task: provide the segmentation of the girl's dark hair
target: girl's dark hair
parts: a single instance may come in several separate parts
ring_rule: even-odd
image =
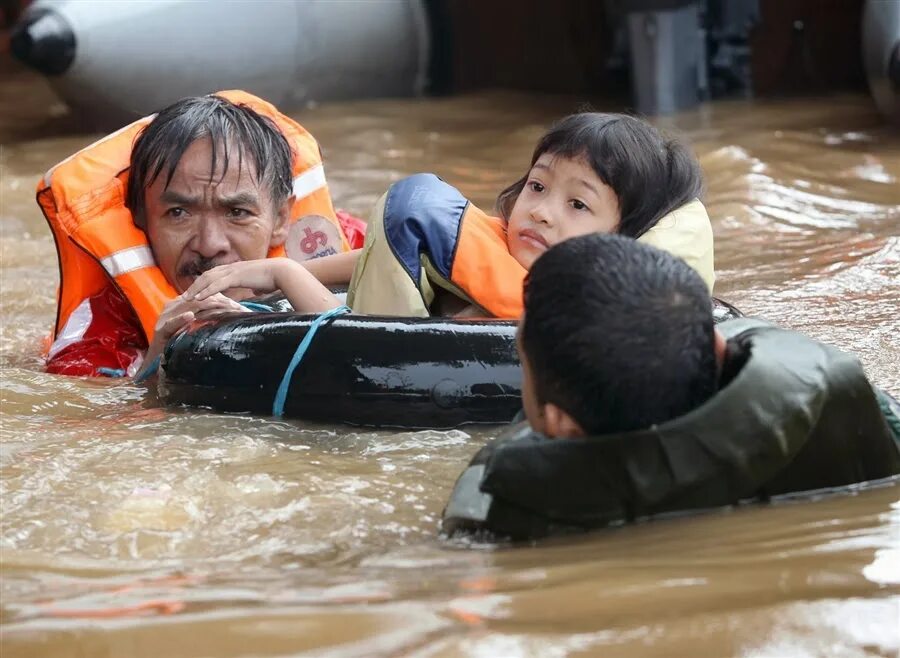
[[[703,184],[699,164],[689,149],[673,139],[666,138],[654,127],[642,120],[627,115],[586,112],[571,115],[554,124],[538,143],[533,153],[530,168],[544,154],[586,160],[601,180],[614,190],[622,217],[616,232],[636,239],[651,228],[665,215],[701,195]],[[501,192],[497,200],[497,210],[503,218],[508,219],[514,205],[528,178],[528,171],[524,176]]]
[[[139,228],[145,228],[145,191],[161,175],[165,175],[166,187],[170,183],[176,168],[187,148],[198,139],[209,138],[213,145],[211,153],[211,171],[216,171],[217,158],[223,158],[223,172],[228,170],[230,153],[236,151],[239,165],[242,158],[248,157],[254,166],[258,182],[267,187],[276,208],[285,202],[292,192],[292,153],[289,143],[274,122],[245,105],[235,104],[224,98],[213,95],[183,99],[165,108],[139,133],[132,150],[125,202]]]

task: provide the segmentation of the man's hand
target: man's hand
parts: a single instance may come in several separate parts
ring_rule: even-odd
[[[208,319],[227,312],[248,312],[245,307],[221,294],[215,294],[200,300],[187,299],[185,294],[170,300],[163,308],[155,327],[154,342],[160,341],[164,345],[176,332],[195,319]]]
[[[156,325],[153,339],[149,345],[141,372],[136,375],[136,379],[141,379],[145,374],[145,370],[150,367],[161,353],[172,336],[188,324],[196,319],[202,320],[214,318],[224,313],[241,312],[250,312],[245,307],[221,294],[214,294],[202,300],[187,300],[184,294],[169,301],[163,308]]]

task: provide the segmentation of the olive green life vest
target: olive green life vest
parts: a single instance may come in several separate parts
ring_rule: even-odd
[[[642,517],[731,505],[739,502],[840,487],[900,474],[900,437],[893,436],[872,387],[855,357],[806,337],[754,319],[736,319],[717,325],[732,345],[740,344],[750,354],[734,378],[707,402],[682,417],[645,430],[579,439],[548,439],[521,425],[480,451],[459,478],[444,513],[443,528],[446,533],[473,530],[519,539],[616,525]]]

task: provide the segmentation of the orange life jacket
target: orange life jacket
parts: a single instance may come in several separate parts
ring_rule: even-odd
[[[518,318],[522,312],[522,291],[526,270],[509,252],[506,239],[506,222],[483,211],[470,202],[456,189],[432,174],[417,174],[395,183],[379,202],[368,221],[365,246],[356,266],[348,295],[348,303],[354,312],[385,315],[426,316],[430,314],[436,288],[442,288],[500,318]]]
[[[450,282],[464,293],[467,298],[489,312],[493,317],[512,319],[520,317],[523,311],[523,285],[527,271],[509,252],[507,240],[507,222],[500,218],[489,215],[470,202],[464,214],[456,248],[456,254],[450,272]]]
[[[60,275],[57,316],[53,332],[53,339],[64,328],[71,314],[82,302],[98,293],[112,282],[123,294],[135,311],[148,341],[152,340],[155,325],[164,304],[178,294],[157,266],[145,233],[134,225],[131,214],[124,202],[132,146],[137,135],[154,117],[149,115],[96,142],[51,168],[37,186],[37,200],[51,228],[58,252]],[[232,90],[215,94],[232,102],[245,105],[274,121],[287,139],[293,151],[294,201],[289,221],[292,225],[301,217],[314,216],[314,226],[324,220],[335,227],[340,244],[327,246],[330,252],[348,250],[348,245],[336,217],[327,185],[317,142],[301,125],[279,112],[273,105],[245,92]],[[326,242],[325,232],[307,230],[310,244],[302,247],[312,257]],[[271,249],[268,257],[285,256],[285,247]]]

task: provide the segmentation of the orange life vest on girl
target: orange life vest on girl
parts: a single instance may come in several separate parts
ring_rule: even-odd
[[[62,331],[73,312],[86,300],[98,294],[112,282],[128,301],[135,312],[148,342],[152,340],[155,325],[164,304],[178,294],[157,266],[145,233],[134,225],[131,214],[124,202],[132,146],[137,135],[153,119],[151,115],[137,121],[87,147],[50,169],[37,186],[37,199],[53,233],[60,263],[60,279],[57,316],[53,332],[53,339]],[[327,185],[317,142],[301,125],[281,113],[271,104],[243,91],[226,91],[215,94],[234,103],[245,105],[273,121],[284,134],[293,151],[294,201],[289,221],[302,231],[290,230],[288,249],[298,253],[301,259],[347,250],[349,246],[335,214]],[[285,256],[285,246],[271,249],[268,257]],[[301,218],[310,225],[297,224]]]
[[[432,174],[417,174],[394,184],[378,203],[368,222],[365,246],[355,269],[347,300],[354,312],[370,314],[428,317],[435,297],[435,289],[442,289],[498,318],[518,318],[522,311],[522,291],[526,270],[509,252],[506,239],[506,222],[483,212],[454,188]]]

